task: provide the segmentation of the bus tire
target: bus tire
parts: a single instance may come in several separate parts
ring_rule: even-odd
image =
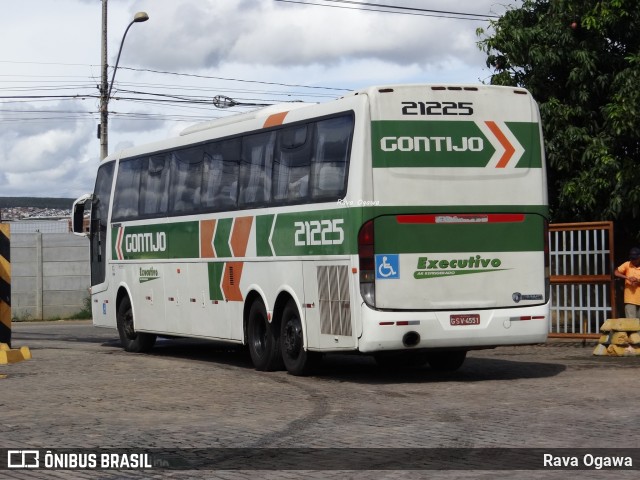
[[[290,300],[286,305],[283,311],[281,325],[281,335],[280,333],[282,355],[287,372],[293,375],[300,376],[307,375],[314,367],[319,359],[319,354],[304,349],[304,337],[301,319],[297,308],[294,302]]]
[[[442,372],[451,372],[460,368],[464,362],[466,357],[467,351],[461,350],[463,351],[449,351],[430,353],[427,358],[430,367],[434,370]]]
[[[131,302],[128,296],[125,296],[119,304],[117,314],[117,327],[122,345],[125,351],[129,352],[140,353],[147,352],[153,348],[156,338],[155,334],[144,333],[135,331],[133,314]]]
[[[268,322],[266,309],[262,301],[257,300],[252,303],[249,313],[247,327],[247,338],[251,359],[256,370],[263,371],[272,371],[280,369],[282,365],[282,359],[280,349],[280,344],[277,332],[274,331],[273,324]]]

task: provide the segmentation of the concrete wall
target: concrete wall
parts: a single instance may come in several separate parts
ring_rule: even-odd
[[[87,238],[79,237],[69,233],[33,233],[19,234],[11,234],[11,279],[12,296],[11,300],[12,316],[14,320],[65,318],[77,313],[85,307],[85,299],[89,297],[88,289],[90,285],[89,242]]]

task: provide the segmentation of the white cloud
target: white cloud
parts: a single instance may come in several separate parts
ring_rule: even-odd
[[[108,63],[113,66],[123,34],[135,11],[146,10],[150,21],[132,26],[127,35],[114,88],[119,97],[142,96],[138,92],[154,93],[136,102],[125,100],[110,102],[109,142],[111,151],[176,134],[193,122],[242,110],[218,111],[212,105],[188,103],[189,98],[210,99],[215,95],[226,95],[247,103],[300,100],[323,101],[345,93],[340,90],[302,88],[275,84],[318,86],[353,89],[376,84],[430,82],[474,83],[487,75],[483,56],[476,46],[475,30],[482,22],[358,11],[263,0],[143,0],[137,1],[109,0],[108,43]],[[0,97],[36,93],[47,95],[85,95],[85,100],[21,100],[16,104],[0,98],[0,154],[2,195],[77,196],[92,189],[99,153],[97,134],[99,99],[87,97],[97,95],[100,82],[101,1],[95,0],[27,0],[15,3],[0,16],[0,32],[12,41],[0,43]],[[455,2],[436,0],[428,2],[428,8],[443,10],[466,10],[478,13],[499,13],[504,9],[493,1]],[[423,0],[388,0],[384,2],[427,9]],[[159,70],[207,77],[159,74],[148,70]],[[10,121],[21,113],[8,110],[21,110],[23,121]],[[167,103],[176,97],[186,99],[181,103]],[[239,80],[253,80],[271,83],[252,83]]]

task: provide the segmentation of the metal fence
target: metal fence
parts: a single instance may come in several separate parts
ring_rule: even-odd
[[[549,336],[586,338],[598,336],[599,328],[606,319],[617,317],[613,276],[614,262],[613,222],[585,223],[551,224],[549,230],[549,247],[551,294],[552,298]]]

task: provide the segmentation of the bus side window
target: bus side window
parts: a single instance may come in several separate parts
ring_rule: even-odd
[[[238,138],[212,143],[207,146],[203,169],[201,201],[204,208],[216,210],[234,209],[237,205],[237,191],[241,142]]]
[[[166,214],[168,207],[169,168],[166,164],[167,154],[154,155],[150,157],[148,163],[148,169],[144,171],[141,182],[140,207],[139,211],[140,215],[155,215]]]
[[[138,215],[142,171],[147,169],[147,158],[135,158],[126,160],[120,162],[118,170],[112,217],[116,221],[136,218]]]
[[[258,206],[270,202],[271,178],[275,139],[275,132],[264,133],[247,136],[242,139],[242,153],[240,171],[240,180],[239,203],[242,206]]]
[[[204,155],[204,151],[202,147],[191,148],[174,151],[171,157],[170,204],[170,209],[172,212],[189,213],[200,210],[201,183]]]
[[[278,132],[278,139],[273,171],[273,200],[295,202],[306,199],[308,195],[308,190],[312,150],[312,143],[309,133],[310,129],[308,125],[304,125],[283,129]]]
[[[345,192],[348,169],[349,151],[351,136],[353,129],[353,116],[346,116],[322,121],[317,123],[317,133],[316,152],[312,169],[312,199],[339,199]]]

